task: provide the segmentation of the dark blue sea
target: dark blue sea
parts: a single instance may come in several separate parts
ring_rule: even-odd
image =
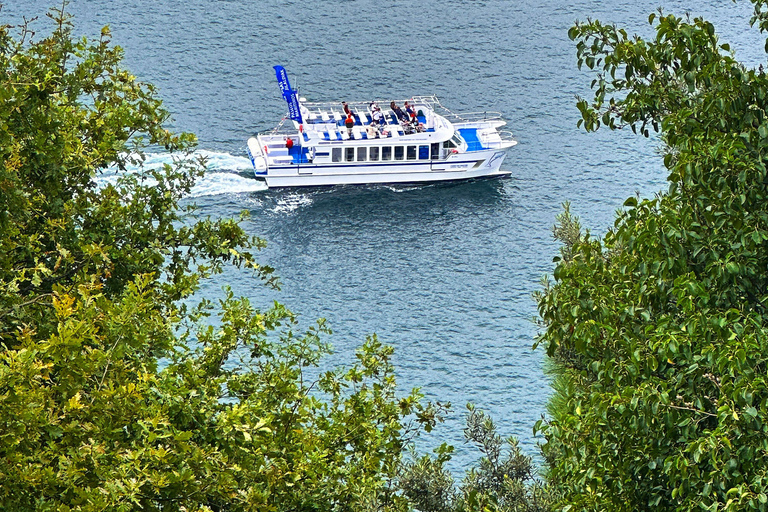
[[[247,273],[227,272],[203,287],[200,295],[217,299],[226,285],[266,308],[275,298],[299,314],[305,326],[324,316],[334,331],[330,339],[336,351],[327,366],[346,365],[369,333],[396,347],[395,361],[401,388],[419,387],[431,399],[452,402],[453,411],[442,426],[419,443],[423,452],[444,440],[457,446],[451,469],[459,474],[481,455],[463,444],[464,406],[469,401],[493,415],[503,436],[516,435],[529,455],[537,452],[531,427],[543,415],[550,390],[542,368],[543,352],[531,350],[537,331],[533,293],[551,270],[558,247],[550,231],[565,200],[594,235],[605,233],[627,196],[651,196],[666,187],[658,140],[635,136],[630,131],[585,133],[576,128],[575,95],[588,95],[592,76],[576,69],[575,48],[566,33],[576,19],[597,18],[649,37],[648,15],[657,9],[660,0],[422,0],[418,1],[328,0],[206,0],[74,0],[69,4],[78,34],[97,38],[102,25],[111,26],[114,42],[125,49],[125,66],[141,79],[155,84],[173,116],[173,129],[197,133],[200,150],[210,158],[210,173],[195,189],[193,198],[205,216],[234,216],[249,210],[248,231],[269,241],[260,261],[276,267],[283,290],[269,291]],[[267,190],[252,175],[244,141],[255,132],[272,128],[286,112],[271,66],[284,65],[294,86],[310,101],[360,101],[434,94],[453,111],[500,111],[520,144],[510,150],[503,167],[512,172],[510,178],[455,184],[331,188],[320,190]],[[764,38],[747,24],[752,5],[744,0],[672,0],[664,3],[665,11],[708,18],[742,61],[753,66],[765,61]],[[54,0],[9,0],[0,12],[0,22],[14,24],[36,15],[40,34],[50,27],[44,13]]]

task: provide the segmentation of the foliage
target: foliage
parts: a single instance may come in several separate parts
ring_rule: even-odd
[[[535,477],[531,458],[521,452],[517,439],[513,438],[502,440],[491,418],[470,406],[464,433],[466,441],[474,444],[483,454],[477,466],[470,469],[457,490],[451,475],[444,466],[450,459],[453,448],[444,444],[436,449],[436,458],[426,455],[405,464],[399,484],[420,512],[473,512],[477,511],[542,512],[552,509],[554,495],[551,488],[540,483]],[[503,449],[506,445],[506,453],[504,457]]]
[[[279,303],[262,311],[228,293],[216,306],[204,300],[198,307],[188,307],[199,282],[229,264],[252,269],[257,277],[275,285],[270,268],[258,265],[250,251],[264,246],[261,240],[248,236],[235,220],[198,218],[194,209],[180,202],[204,171],[204,162],[191,155],[196,140],[189,134],[172,134],[163,127],[169,118],[151,85],[141,83],[121,66],[122,50],[111,45],[108,27],[102,30],[99,41],[74,40],[70,17],[62,10],[50,12],[54,25],[51,35],[35,41],[30,27],[0,26],[0,509],[9,510],[103,511],[108,510],[402,510],[408,503],[392,485],[402,452],[422,428],[429,430],[440,418],[441,406],[422,405],[418,391],[397,397],[390,349],[371,336],[359,349],[357,363],[349,369],[321,373],[314,367],[330,350],[320,337],[330,332],[323,322],[299,335],[296,317]],[[173,161],[159,169],[144,169],[145,151],[166,149]],[[95,177],[109,168],[119,170],[117,182],[97,187]]]
[[[603,241],[585,235],[556,266],[553,279],[537,297],[543,331],[539,340],[555,362],[557,386],[549,420],[538,425],[545,436],[550,480],[564,492],[564,510],[768,510],[768,366],[768,176],[766,172],[768,79],[762,69],[748,69],[735,60],[728,45],[719,43],[713,25],[702,19],[679,18],[659,11],[648,19],[657,32],[653,41],[629,36],[624,30],[595,21],[573,26],[569,36],[577,41],[578,63],[596,71],[593,101],[579,100],[583,126],[590,132],[603,125],[615,129],[627,127],[648,136],[651,130],[659,131],[666,147],[663,164],[669,169],[669,191],[649,200],[630,197]],[[767,2],[753,0],[756,14],[752,22],[768,29]]]

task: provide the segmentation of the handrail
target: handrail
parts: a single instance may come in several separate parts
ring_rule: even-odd
[[[514,136],[512,132],[507,130],[498,130],[497,132],[502,140],[505,141],[515,141]],[[507,136],[507,138],[504,137]]]
[[[494,121],[503,120],[502,116],[500,112],[489,112],[484,112],[452,113],[455,119],[460,122]]]
[[[504,121],[501,112],[495,111],[472,112],[456,113],[441,104],[440,100],[434,95],[416,96],[403,100],[394,100],[401,108],[406,100],[414,105],[425,105],[452,123],[460,123],[486,121]],[[334,112],[342,112],[342,102],[312,102],[302,101],[301,106],[304,113],[308,110],[316,114],[323,112],[329,113]],[[352,111],[370,113],[369,109],[370,101],[347,103]],[[287,112],[278,125],[271,130],[271,134],[285,133],[284,123],[290,118]],[[382,111],[388,111],[391,100],[372,100],[379,105]],[[327,123],[337,124],[332,117]],[[325,124],[320,121],[315,124]],[[289,123],[288,132],[291,128]]]

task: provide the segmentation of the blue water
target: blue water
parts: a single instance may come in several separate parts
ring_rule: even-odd
[[[459,472],[480,455],[462,445],[463,405],[469,401],[492,414],[504,435],[517,435],[528,453],[536,452],[531,426],[543,413],[550,388],[542,369],[543,353],[530,350],[536,335],[534,293],[543,275],[551,272],[557,250],[550,229],[565,200],[594,234],[605,233],[625,198],[636,193],[647,197],[664,188],[665,175],[657,153],[659,143],[624,132],[586,134],[576,129],[575,95],[587,95],[591,75],[576,69],[574,45],[566,35],[574,20],[590,17],[621,25],[644,36],[652,34],[646,20],[659,0],[576,1],[436,0],[378,2],[369,0],[152,1],[72,0],[78,34],[97,35],[101,26],[110,23],[115,42],[125,48],[125,64],[136,76],[156,84],[174,118],[173,128],[195,132],[212,168],[193,193],[204,215],[233,216],[245,209],[252,215],[245,227],[270,242],[261,261],[277,268],[283,284],[282,292],[268,291],[246,273],[228,272],[205,286],[200,294],[217,298],[225,284],[266,307],[276,298],[300,314],[305,325],[320,316],[329,319],[336,355],[327,365],[347,364],[368,333],[394,346],[401,387],[419,386],[428,397],[455,404],[445,424],[421,443],[424,450],[443,439],[458,446],[452,469]],[[274,64],[285,65],[293,83],[309,101],[360,101],[435,93],[453,111],[500,111],[519,141],[503,165],[512,177],[493,181],[409,187],[352,187],[318,190],[268,191],[252,177],[244,142],[253,132],[273,127],[286,110],[274,78]],[[751,3],[716,0],[666,1],[666,11],[706,16],[748,65],[765,62],[762,37],[747,25]],[[0,18],[8,24],[43,12],[51,1],[14,0],[4,6]]]

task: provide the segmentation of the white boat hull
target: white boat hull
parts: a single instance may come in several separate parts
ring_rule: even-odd
[[[448,181],[510,175],[510,171],[502,171],[500,167],[506,155],[506,150],[488,150],[456,155],[460,158],[420,163],[384,163],[349,166],[350,165],[319,165],[307,164],[276,167],[270,167],[269,172],[264,178],[268,187],[291,187],[337,185],[407,183]]]
[[[395,105],[382,111],[376,104],[344,104],[347,110],[351,105],[356,113],[347,115],[346,121],[334,104],[301,104],[302,114],[297,120],[291,117],[294,130],[281,124],[270,133],[263,133],[250,138],[246,145],[257,177],[265,180],[268,188],[365,184],[420,183],[463,180],[507,175],[511,172],[500,170],[508,149],[517,144],[510,133],[499,130],[505,123],[498,114],[490,115],[486,112],[461,116],[451,113],[453,121],[434,111],[437,106],[445,110],[434,96],[411,98],[411,121],[403,119],[404,113]],[[302,116],[306,123],[300,124]]]

